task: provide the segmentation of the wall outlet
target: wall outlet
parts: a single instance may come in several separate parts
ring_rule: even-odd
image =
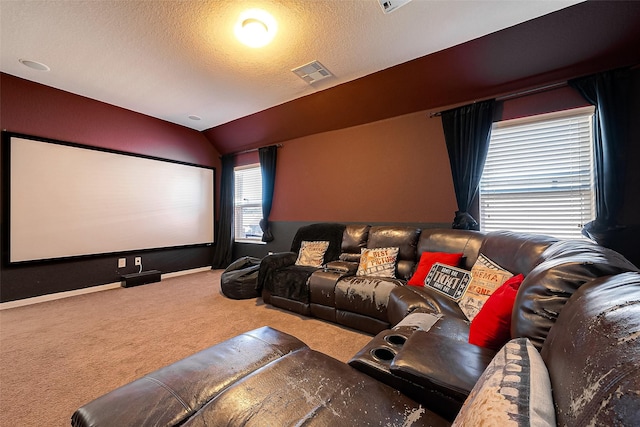
[[[126,267],[126,258],[119,258],[118,261],[118,268],[122,268]]]
[[[140,266],[142,264],[141,257],[135,257],[135,258],[134,262],[136,266]]]

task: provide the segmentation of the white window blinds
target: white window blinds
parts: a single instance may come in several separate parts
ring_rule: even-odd
[[[234,168],[235,189],[234,198],[234,231],[236,240],[255,240],[260,241],[263,233],[259,225],[262,215],[262,179],[260,166],[257,164],[248,166]]]
[[[592,145],[592,134],[593,106],[578,109],[501,122],[494,124],[487,158],[480,185],[480,210],[481,230],[486,231],[505,229],[515,231],[545,234],[561,238],[581,238],[581,227],[595,217]]]

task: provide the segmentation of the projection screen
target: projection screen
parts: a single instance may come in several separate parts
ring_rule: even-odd
[[[9,246],[10,262],[16,262],[51,259],[203,244],[211,244],[214,239],[214,189],[215,169],[75,145],[10,135],[9,212]]]

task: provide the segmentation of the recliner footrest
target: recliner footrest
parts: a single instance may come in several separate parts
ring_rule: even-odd
[[[263,327],[240,335],[204,350],[156,371],[106,394],[79,408],[72,416],[71,424],[75,427],[102,426],[137,426],[176,425],[181,423],[229,386],[275,360],[298,350],[307,348],[306,344],[292,336],[267,327]]]

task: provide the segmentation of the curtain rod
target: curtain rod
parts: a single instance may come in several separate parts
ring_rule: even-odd
[[[567,86],[567,81],[563,81],[546,85],[525,90],[495,97],[496,101],[503,101],[517,98],[550,90],[562,87]],[[444,110],[428,114],[430,118],[441,116]],[[473,103],[493,98],[483,98],[485,99],[478,100],[471,102]]]
[[[238,155],[248,153],[257,151],[261,148],[263,148],[271,146],[275,146],[278,148],[284,147],[283,146],[283,144],[279,143],[277,144],[272,144],[256,148],[248,149],[241,151],[235,152],[230,154]]]

